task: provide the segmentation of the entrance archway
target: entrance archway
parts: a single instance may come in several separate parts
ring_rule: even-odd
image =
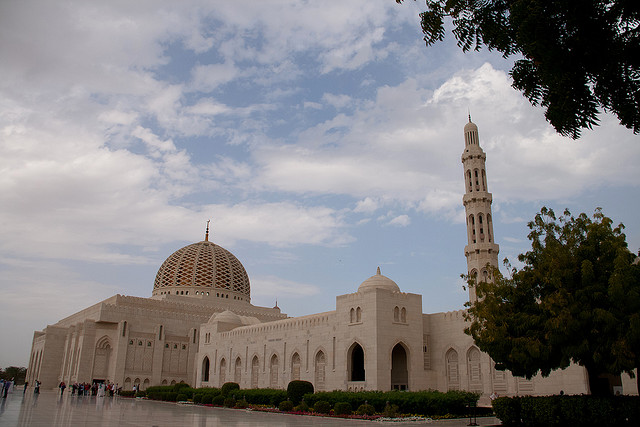
[[[391,390],[408,390],[408,362],[407,353],[404,346],[400,343],[399,343],[394,346],[391,355]]]
[[[364,351],[362,347],[358,343],[354,343],[351,347],[348,355],[349,365],[348,367],[349,371],[349,381],[365,381],[365,372],[364,355]]]

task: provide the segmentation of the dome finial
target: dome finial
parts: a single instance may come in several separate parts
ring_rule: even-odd
[[[473,123],[472,122],[470,114],[470,111],[468,108],[468,117],[469,123]]]
[[[380,275],[381,275],[381,271],[379,265],[377,268],[377,273],[375,274]]]
[[[209,241],[209,226],[210,220],[207,220],[207,223],[205,237],[205,241]]]

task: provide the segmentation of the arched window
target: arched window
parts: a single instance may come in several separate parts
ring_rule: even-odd
[[[364,352],[362,347],[358,343],[354,343],[351,347],[348,353],[348,358],[349,364],[348,368],[350,381],[365,381],[365,371]]]
[[[354,323],[355,321],[355,309],[353,308],[351,308],[350,313],[350,323]]]
[[[291,379],[294,380],[300,380],[301,359],[298,353],[297,352],[292,355],[291,364]]]
[[[279,366],[278,359],[277,355],[274,354],[271,358],[270,363],[270,388],[278,388],[279,380],[278,382],[279,376]]]
[[[254,356],[252,360],[251,371],[251,388],[255,389],[258,388],[259,374],[259,360],[257,356]]]
[[[315,361],[314,384],[315,390],[321,391],[325,389],[325,379],[326,359],[325,355],[323,351],[318,351],[315,357]]]
[[[469,381],[469,387],[470,391],[482,391],[482,377],[481,370],[480,351],[475,347],[471,347],[467,354],[467,366]]]
[[[481,171],[482,185],[483,191],[487,191],[486,184],[486,176],[485,171],[483,168]]]
[[[240,385],[241,381],[242,363],[240,357],[238,357],[235,362],[234,378],[234,382],[239,383]]]
[[[406,309],[404,306],[401,310],[400,315],[400,320],[402,323],[406,323]]]
[[[219,370],[219,385],[222,386],[226,381],[226,361],[224,358],[220,361]]]
[[[361,317],[362,313],[362,311],[360,307],[357,307],[356,310],[356,322],[360,322],[362,321]]]
[[[398,306],[395,306],[394,309],[394,322],[399,322],[400,320],[400,311]]]
[[[472,181],[472,177],[471,172],[472,171],[468,170],[467,171],[468,192],[472,192],[473,190]]]
[[[446,354],[446,370],[448,390],[459,390],[460,386],[459,370],[458,357],[458,353],[454,349],[450,349]]]
[[[203,382],[208,382],[209,380],[210,362],[209,358],[205,356],[203,360],[202,367],[202,372],[201,376]]]
[[[476,168],[474,171],[475,185],[475,189],[476,191],[480,191],[479,180],[478,170]]]

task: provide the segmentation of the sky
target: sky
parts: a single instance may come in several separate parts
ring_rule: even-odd
[[[466,272],[462,166],[463,130],[470,113],[486,155],[488,189],[493,195],[494,236],[502,258],[513,260],[529,248],[527,224],[543,206],[591,215],[598,206],[617,223],[624,222],[630,251],[640,250],[640,138],[607,114],[600,115],[600,125],[576,141],[557,135],[544,118],[544,110],[532,106],[510,84],[509,71],[513,60],[488,51],[462,53],[450,33],[442,43],[426,48],[419,25],[420,1],[398,5],[394,0],[258,1],[89,1],[5,0],[0,7],[0,366],[27,366],[33,332],[115,294],[149,297],[157,269],[172,252],[203,239],[207,220],[211,220],[211,240],[235,254],[250,276],[252,304],[279,307],[291,317],[333,310],[336,296],[352,292],[378,268],[404,291],[422,294],[424,313],[460,310],[468,297],[459,275]]]

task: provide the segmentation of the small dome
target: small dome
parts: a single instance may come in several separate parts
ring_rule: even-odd
[[[366,289],[372,289],[376,288],[385,289],[395,292],[400,292],[399,286],[392,280],[385,276],[381,274],[380,267],[378,267],[376,275],[372,276],[363,282],[358,288],[358,292],[362,291]]]
[[[478,128],[476,124],[470,121],[472,120],[469,117],[469,121],[464,127],[464,133],[470,132],[475,131],[473,132],[478,132]]]
[[[214,321],[218,321],[228,323],[240,325],[242,324],[242,320],[238,315],[231,311],[227,310],[222,312],[215,315]]]

